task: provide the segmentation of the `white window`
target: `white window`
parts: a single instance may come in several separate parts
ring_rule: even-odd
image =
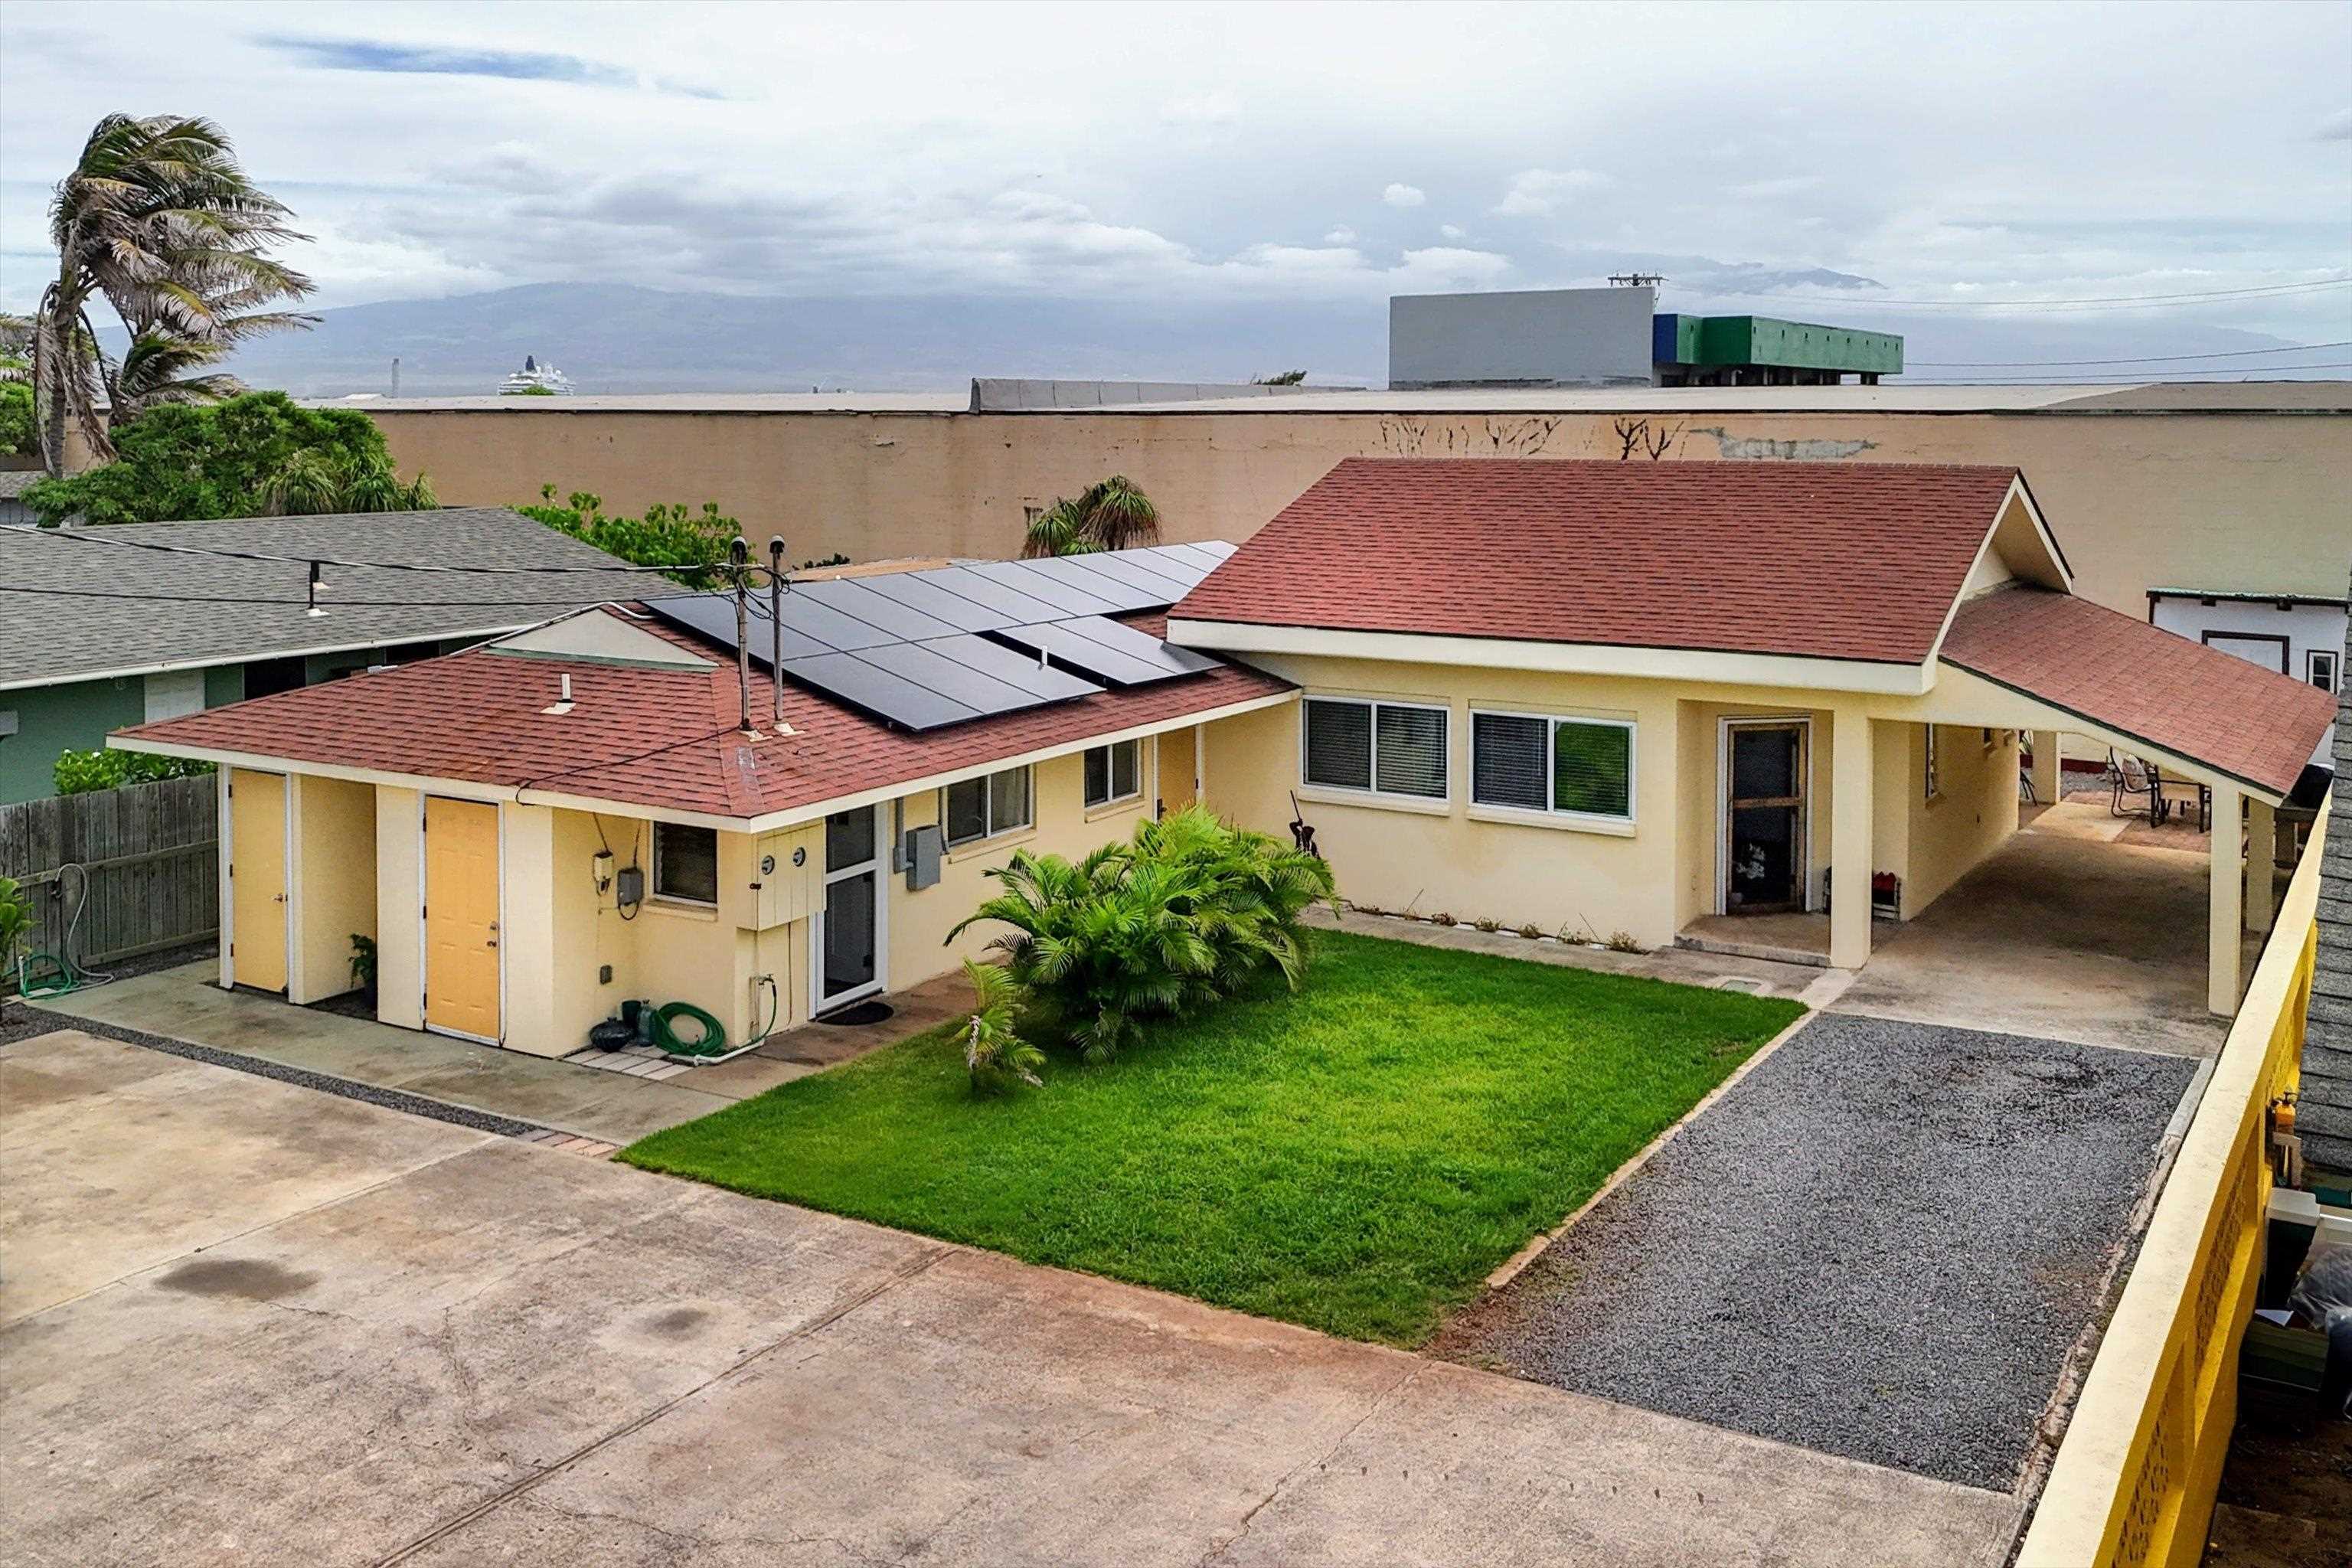
[[[2338,689],[2339,655],[2336,650],[2315,648],[2307,652],[2306,678],[2309,684],[2322,690],[2333,693]]]
[[[719,901],[716,830],[685,825],[656,823],[653,837],[653,889],[655,897],[668,900],[713,907]]]
[[[1030,770],[1024,766],[950,784],[942,793],[941,812],[946,842],[951,846],[978,841],[1029,826],[1032,822]]]
[[[1529,714],[1476,711],[1472,714],[1472,799],[1474,804],[1626,822],[1633,819],[1634,726],[1629,722]]]
[[[1309,698],[1302,705],[1302,779],[1310,786],[1439,800],[1448,797],[1447,710],[1443,707],[1348,699]]]
[[[1090,809],[1137,797],[1141,793],[1139,742],[1133,739],[1088,749],[1084,754],[1084,803]]]
[[[1930,724],[1924,726],[1923,799],[1933,801],[1940,795],[1939,761],[1937,728]]]

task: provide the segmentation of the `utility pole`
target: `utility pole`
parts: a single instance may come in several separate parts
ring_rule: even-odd
[[[783,555],[784,544],[781,536],[772,535],[769,546],[769,574],[771,581],[772,652],[771,676],[772,690],[772,715],[774,731],[780,735],[787,732],[782,711],[782,625],[781,607],[784,586]]]
[[[749,548],[746,541],[738,534],[730,545],[730,574],[733,583],[736,619],[736,648],[739,679],[740,728],[746,736],[756,735],[750,707],[750,658],[748,648],[748,574]]]

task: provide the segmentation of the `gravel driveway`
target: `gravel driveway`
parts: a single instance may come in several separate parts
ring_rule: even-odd
[[[1873,1018],[1823,1015],[1801,1029],[1493,1300],[1458,1320],[1438,1345],[1441,1353],[1554,1385],[1975,1487],[2011,1489],[2069,1347],[2097,1310],[2097,1290],[2148,1179],[2159,1140],[2195,1068],[2188,1059]]]

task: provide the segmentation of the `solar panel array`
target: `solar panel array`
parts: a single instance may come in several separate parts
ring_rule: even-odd
[[[1196,675],[1218,668],[1217,660],[1163,642],[1110,617],[1171,606],[1234,550],[1218,542],[1171,545],[1030,561],[968,563],[928,570],[793,584],[782,597],[780,628],[761,595],[752,596],[748,654],[767,667],[780,636],[782,679],[908,730],[923,731],[1098,693]],[[654,613],[734,651],[737,643],[733,595],[716,592],[646,601]]]

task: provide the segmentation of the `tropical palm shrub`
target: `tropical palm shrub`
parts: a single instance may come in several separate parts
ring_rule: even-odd
[[[966,1062],[971,1086],[975,1093],[991,1094],[1009,1089],[1016,1082],[1042,1088],[1036,1070],[1045,1064],[1044,1052],[1020,1034],[1019,1016],[1028,998],[1018,982],[1003,967],[965,960],[962,967],[975,992],[975,1008],[966,1023],[964,1032]]]
[[[1087,487],[1076,499],[1059,499],[1029,524],[1022,553],[1031,558],[1122,550],[1156,542],[1160,536],[1160,517],[1156,506],[1134,481],[1122,475],[1113,475]]]
[[[1129,843],[1108,845],[1079,860],[1017,851],[1008,865],[988,873],[1003,889],[950,932],[949,941],[978,921],[995,921],[1011,928],[989,945],[1005,955],[1005,971],[1026,996],[1034,1026],[1076,1047],[1087,1060],[1100,1060],[1134,1037],[1147,1017],[1188,1014],[1223,999],[1270,971],[1296,989],[1307,966],[1308,950],[1299,916],[1310,903],[1334,896],[1329,865],[1265,835],[1227,825],[1202,807],[1139,825]]]

